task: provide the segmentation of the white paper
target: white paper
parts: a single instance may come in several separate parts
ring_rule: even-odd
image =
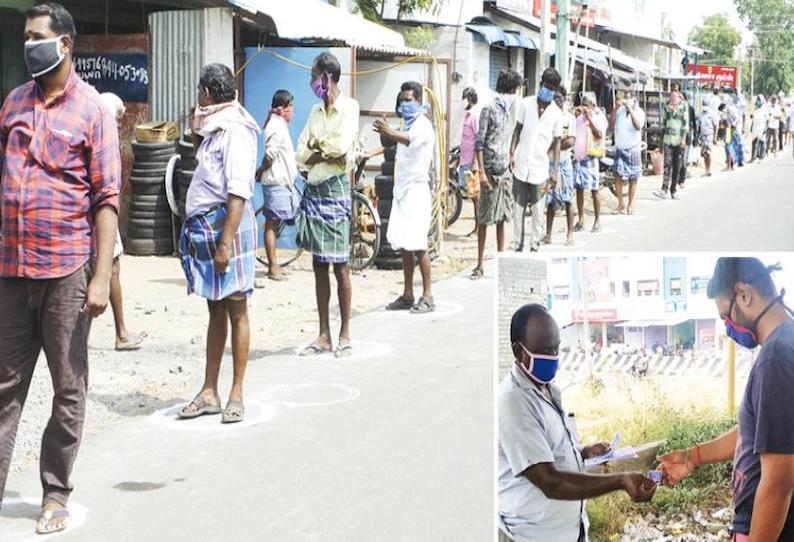
[[[622,438],[620,433],[617,432],[610,446],[609,450],[605,453],[589,459],[585,459],[585,467],[588,467],[605,463],[612,461],[616,461],[638,457],[635,451],[632,447],[627,447],[619,448]]]

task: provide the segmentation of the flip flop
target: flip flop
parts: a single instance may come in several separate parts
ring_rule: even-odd
[[[62,531],[66,529],[68,525],[70,516],[68,509],[64,508],[43,511],[42,512],[38,519],[35,532],[38,534],[50,534]],[[68,519],[64,523],[62,527],[58,528],[46,528],[52,519],[64,518]]]
[[[416,304],[410,309],[410,313],[415,314],[423,314],[435,311],[435,306],[434,301],[432,297],[428,298],[422,296]]]
[[[469,278],[472,280],[478,280],[483,278],[484,274],[482,269],[476,268],[472,271],[472,272]]]
[[[349,342],[345,344],[337,346],[334,352],[335,358],[346,358],[351,356],[353,352],[352,351],[352,346]]]
[[[221,423],[227,424],[232,423],[237,423],[243,421],[245,411],[243,403],[239,401],[229,400],[222,414]]]
[[[332,352],[331,348],[325,348],[316,343],[313,343],[308,345],[301,350],[298,355],[301,357],[307,357],[316,356]]]
[[[579,222],[574,225],[574,232],[580,232],[584,231],[584,226],[582,225],[583,224]]]
[[[146,332],[141,332],[132,340],[119,345],[119,343],[116,344],[115,349],[117,351],[131,351],[139,349],[144,341],[148,336]]]
[[[397,299],[386,306],[386,310],[392,311],[405,310],[410,310],[414,305],[414,298],[407,298],[404,296],[399,296]]]
[[[591,233],[597,233],[601,232],[601,226],[599,225],[597,225],[592,228]]]
[[[212,405],[208,403],[203,397],[199,395],[178,413],[178,417],[182,419],[193,419],[205,415],[213,415],[221,413],[221,409],[220,404]],[[189,410],[191,405],[196,406],[195,410]],[[218,398],[218,403],[220,403],[220,398]]]

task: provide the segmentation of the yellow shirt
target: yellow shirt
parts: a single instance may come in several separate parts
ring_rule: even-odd
[[[359,130],[359,106],[357,101],[340,94],[332,106],[330,113],[326,113],[325,102],[320,102],[313,107],[310,113],[305,126],[299,138],[297,160],[299,165],[308,171],[307,183],[318,184],[331,177],[347,173],[350,169],[354,159],[355,147]],[[347,160],[346,164],[322,162],[309,167],[305,162],[317,151],[308,147],[310,141],[316,141],[324,158],[337,158],[345,156]]]

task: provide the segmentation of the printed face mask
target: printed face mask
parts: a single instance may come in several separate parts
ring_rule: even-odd
[[[312,90],[316,97],[323,100],[327,98],[329,93],[330,87],[330,77],[327,73],[323,73],[318,77],[311,82],[311,86]]]
[[[543,103],[550,103],[554,98],[554,91],[550,89],[543,85],[541,85],[537,97],[537,99]]]
[[[24,59],[28,70],[33,78],[37,78],[50,72],[59,66],[66,56],[62,49],[60,43],[62,36],[59,37],[34,41],[26,41],[24,45]]]
[[[550,382],[555,378],[559,365],[559,356],[541,355],[537,355],[530,352],[522,345],[520,345],[529,357],[529,362],[527,366],[522,363],[519,364],[526,375],[535,382],[542,384],[546,384]]]
[[[728,312],[724,320],[726,328],[726,334],[739,345],[752,350],[760,344],[757,338],[757,326],[761,319],[777,302],[781,301],[786,291],[782,291],[782,293],[772,301],[766,307],[749,327],[742,326],[732,320],[731,315],[736,299],[736,294],[732,298]]]

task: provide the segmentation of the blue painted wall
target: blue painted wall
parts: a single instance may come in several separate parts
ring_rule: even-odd
[[[684,307],[687,299],[688,287],[687,289],[688,282],[686,258],[682,257],[665,257],[663,260],[663,274],[664,278],[663,293],[665,301],[674,301],[679,307]],[[673,278],[681,278],[681,295],[672,296],[670,289],[670,280]]]
[[[259,123],[263,123],[270,107],[273,94],[280,89],[287,89],[295,97],[293,118],[290,124],[290,134],[296,147],[299,135],[304,126],[311,108],[318,102],[310,87],[310,71],[290,63],[266,52],[261,52],[254,48],[245,48],[246,59],[250,60],[244,71],[244,105]],[[317,55],[325,51],[338,52],[327,48],[297,48],[266,48],[302,65],[310,66]],[[283,231],[278,243],[279,247],[294,247],[294,226]],[[336,55],[340,62],[343,73],[351,71],[350,54],[341,53]],[[257,167],[260,163],[265,152],[261,133],[258,144]],[[257,187],[254,204],[257,210],[262,203],[262,195],[261,188]],[[260,227],[260,246],[264,245],[263,234]],[[260,219],[260,225],[264,223],[264,219]]]

